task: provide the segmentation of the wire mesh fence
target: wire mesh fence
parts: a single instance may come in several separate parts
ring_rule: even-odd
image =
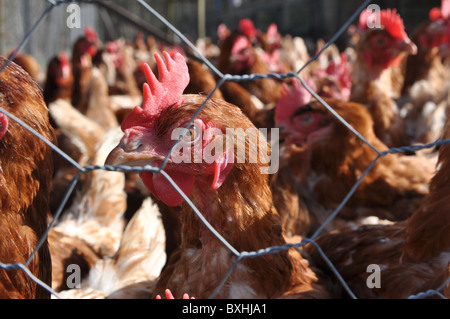
[[[38,284],[43,287],[56,297],[60,298],[57,292],[34,276],[27,267],[47,237],[49,231],[57,222],[62,213],[67,202],[74,190],[82,175],[97,170],[113,171],[127,173],[151,172],[155,174],[161,174],[178,192],[192,209],[197,216],[217,239],[235,256],[235,260],[209,298],[213,298],[222,287],[239,263],[246,258],[256,258],[268,254],[276,254],[281,251],[293,248],[299,248],[306,245],[314,245],[323,259],[347,292],[351,298],[357,298],[333,264],[315,241],[329,223],[335,218],[350,199],[367,174],[381,157],[396,153],[413,152],[421,149],[432,148],[445,144],[449,144],[450,140],[437,140],[432,143],[424,145],[413,145],[381,151],[371,144],[357,131],[349,124],[311,88],[301,76],[301,73],[347,30],[350,24],[357,19],[362,10],[370,4],[370,0],[363,1],[359,7],[355,8],[354,12],[322,48],[305,64],[298,70],[287,73],[250,74],[240,75],[223,74],[206,58],[202,55],[193,43],[181,32],[144,0],[136,0],[140,5],[157,19],[169,30],[179,38],[219,79],[216,86],[208,95],[187,124],[186,129],[190,126],[214,93],[226,81],[257,81],[264,78],[280,79],[297,78],[306,90],[316,99],[335,117],[340,121],[359,139],[370,147],[376,154],[375,158],[338,206],[327,219],[311,236],[296,243],[291,243],[280,246],[267,247],[257,251],[239,251],[224,239],[221,234],[221,230],[214,229],[203,215],[166,172],[165,167],[172,153],[180,141],[176,141],[166,156],[160,167],[146,166],[140,167],[100,165],[86,166],[81,165],[30,127],[23,121],[4,109],[0,108],[0,112],[4,114],[24,127],[38,138],[43,141],[78,170],[50,223],[47,231],[41,239],[31,255],[25,263],[0,263],[0,267],[6,271],[19,269],[23,271]],[[40,24],[46,19],[55,8],[64,4],[73,3],[85,3],[95,5],[99,3],[94,0],[47,0],[47,7],[18,44],[17,50],[10,55],[7,62],[0,67],[0,73],[6,68],[9,61],[13,59],[16,53],[27,44]],[[409,297],[413,299],[434,296],[445,298],[441,291],[450,281],[450,277],[444,282],[434,289],[418,293]]]

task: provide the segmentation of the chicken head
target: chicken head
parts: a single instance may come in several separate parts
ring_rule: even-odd
[[[405,31],[403,21],[395,9],[386,9],[379,12],[378,18],[374,21],[370,20],[377,12],[371,13],[367,9],[361,13],[358,26],[361,36],[357,44],[357,51],[361,52],[361,56],[366,62],[371,70],[377,74],[383,70],[391,66],[398,66],[405,55],[417,53],[417,46],[410,40]]]
[[[275,109],[275,121],[277,126],[281,129],[285,136],[287,142],[295,144],[302,144],[307,142],[309,138],[315,137],[316,133],[323,131],[317,129],[325,129],[329,123],[329,116],[325,113],[318,113],[313,110],[310,105],[312,95],[301,85],[300,81],[294,78],[292,81],[292,86],[290,87],[285,83],[283,83],[284,88],[284,92],[277,102]],[[306,80],[307,83],[314,91],[315,87],[313,80]]]
[[[169,206],[178,206],[185,200],[178,190],[189,196],[195,184],[206,184],[212,191],[220,187],[233,165],[233,151],[223,147],[225,140],[225,128],[217,125],[203,116],[197,116],[192,122],[191,119],[200,103],[195,101],[195,96],[182,94],[189,81],[189,73],[183,56],[178,53],[171,54],[164,52],[165,63],[159,55],[155,54],[158,67],[159,80],[156,78],[148,65],[144,68],[147,81],[143,88],[143,105],[135,108],[124,120],[121,125],[124,135],[119,144],[108,156],[106,163],[112,165],[146,166],[160,167],[166,157],[170,153],[163,169],[164,172],[146,171],[140,173],[140,177],[147,188],[159,199]],[[178,186],[179,190],[174,187],[165,174]]]

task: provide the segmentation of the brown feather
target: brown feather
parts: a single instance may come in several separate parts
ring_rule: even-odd
[[[23,263],[27,260],[46,230],[53,166],[50,147],[10,118],[7,134],[0,140],[0,166],[2,173],[0,177],[0,193],[2,198],[0,202],[0,231],[3,237],[0,246],[0,258],[3,263]],[[25,71],[14,63],[10,63],[6,69],[0,74],[0,105],[32,127],[50,142],[54,142],[55,138],[53,130],[49,123],[48,112],[40,88]],[[49,293],[20,270],[8,272],[0,270],[0,298],[49,298]],[[51,285],[51,261],[47,240],[41,247],[29,265],[30,271],[46,284]],[[0,64],[5,63],[5,59],[1,56]]]

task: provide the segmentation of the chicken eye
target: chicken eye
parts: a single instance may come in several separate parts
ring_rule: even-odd
[[[385,46],[386,42],[386,39],[383,37],[376,37],[374,40],[375,44],[380,47]]]
[[[301,116],[298,116],[295,120],[297,123],[298,124],[302,126],[310,126],[314,121],[314,117],[312,114],[308,114],[308,113]]]
[[[192,124],[188,129],[183,130],[183,132],[180,136],[180,139],[185,142],[189,143],[193,143],[194,142],[199,138],[200,134],[198,127],[196,125]]]

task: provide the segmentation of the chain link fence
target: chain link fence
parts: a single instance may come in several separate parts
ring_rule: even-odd
[[[19,269],[23,271],[38,284],[43,287],[56,297],[60,298],[58,293],[34,276],[27,267],[47,237],[49,231],[57,222],[63,211],[69,197],[74,190],[82,175],[97,170],[102,170],[129,173],[150,172],[163,175],[166,179],[180,194],[199,218],[213,234],[216,238],[222,242],[236,258],[234,262],[209,298],[213,298],[221,288],[238,264],[245,258],[255,258],[268,254],[276,254],[284,250],[301,247],[308,244],[315,246],[325,262],[330,268],[351,298],[357,298],[340,274],[315,241],[324,229],[336,216],[349,200],[361,182],[379,158],[396,153],[413,152],[421,149],[438,147],[443,144],[449,144],[450,140],[438,140],[426,145],[414,145],[390,149],[382,152],[372,145],[358,132],[342,118],[319,96],[310,88],[301,76],[302,71],[306,69],[310,63],[318,58],[331,44],[336,42],[348,28],[358,17],[361,11],[370,4],[369,0],[360,3],[353,13],[321,49],[299,70],[283,74],[278,73],[237,75],[223,74],[209,61],[205,58],[180,30],[175,27],[161,14],[144,0],[136,0],[136,2],[157,20],[159,25],[173,33],[175,37],[194,52],[198,59],[204,62],[219,78],[216,86],[190,120],[186,127],[188,128],[203,108],[206,102],[225,81],[256,81],[263,78],[281,79],[292,78],[297,78],[310,94],[321,103],[330,113],[341,121],[348,129],[377,153],[376,157],[342,201],[329,217],[309,238],[305,238],[300,242],[265,248],[257,251],[245,252],[239,252],[221,236],[220,231],[213,228],[201,213],[164,170],[168,160],[179,141],[176,141],[160,167],[145,166],[139,167],[101,165],[89,166],[82,166],[50,142],[21,120],[0,107],[1,112],[27,129],[38,138],[42,140],[77,169],[78,173],[72,181],[51,222],[47,231],[27,261],[23,263],[5,264],[0,261],[0,267],[8,271]],[[18,51],[33,41],[33,34],[44,20],[52,19],[50,13],[55,12],[61,14],[61,5],[73,3],[96,5],[100,8],[103,1],[87,0],[48,0],[39,2],[39,7],[45,7],[42,14],[33,25],[29,24],[22,27],[27,30],[26,34],[17,45]],[[449,277],[442,285],[431,290],[408,297],[413,299],[434,296],[445,298],[441,292],[450,281]],[[0,73],[6,68],[7,63],[0,67]],[[96,20],[94,16],[86,18]],[[8,58],[12,61],[13,55]],[[65,28],[54,28],[60,30]]]

